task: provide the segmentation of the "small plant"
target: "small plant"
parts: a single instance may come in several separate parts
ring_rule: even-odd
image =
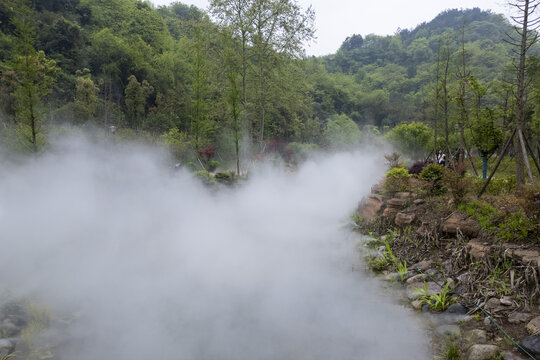
[[[195,177],[199,178],[205,185],[212,185],[216,183],[216,181],[214,177],[207,171],[203,170],[199,170],[201,171],[197,171],[194,173]]]
[[[449,360],[459,360],[460,356],[459,345],[454,341],[447,340],[445,343],[443,352],[442,354],[444,359]]]
[[[211,172],[215,170],[220,166],[220,162],[216,160],[210,160],[207,165],[208,171],[212,171]]]
[[[401,168],[393,168],[387,172],[386,177],[384,184],[384,187],[387,192],[392,194],[397,192],[404,191],[408,190],[408,180],[410,176],[407,169]]]
[[[390,170],[391,169],[401,167],[402,167],[402,164],[400,162],[401,154],[395,152],[393,153],[388,155],[384,155],[384,156],[386,160],[386,164]]]
[[[424,282],[424,288],[418,288],[414,287],[415,294],[419,296],[419,300],[423,302],[424,304],[428,304],[431,309],[443,312],[445,310],[452,304],[456,301],[450,297],[451,291],[449,287],[449,283],[448,282],[439,294],[431,294],[428,288],[427,283]]]
[[[408,273],[407,265],[406,261],[398,261],[397,263],[398,273],[400,276],[401,281],[403,281],[405,280]]]

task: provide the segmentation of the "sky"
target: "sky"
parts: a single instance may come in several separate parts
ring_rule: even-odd
[[[369,34],[386,35],[394,34],[398,28],[405,29],[410,29],[423,22],[428,22],[445,9],[478,7],[487,10],[508,15],[509,9],[506,0],[394,0],[386,0],[378,6],[371,0],[359,0],[355,1],[347,0],[297,0],[304,9],[311,5],[316,13],[316,19],[317,39],[306,48],[306,54],[320,56],[335,53],[345,39],[350,35],[357,34],[364,36]],[[209,0],[185,0],[181,3],[193,5],[203,9],[208,7]],[[156,5],[167,5],[175,1],[169,0],[150,0]]]

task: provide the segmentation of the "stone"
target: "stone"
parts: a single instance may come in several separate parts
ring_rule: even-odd
[[[537,358],[537,359],[540,358],[540,336],[529,336],[521,340],[520,345],[521,346],[529,353]]]
[[[447,338],[459,338],[461,334],[461,332],[459,327],[460,326],[451,324],[452,325],[442,325],[437,327],[434,331],[434,335],[437,337],[442,339]]]
[[[397,226],[404,227],[409,225],[415,220],[416,216],[415,214],[406,214],[402,212],[398,212],[395,217],[395,223]]]
[[[421,283],[427,279],[427,275],[425,274],[417,274],[407,279],[406,283],[408,284],[417,283]]]
[[[405,200],[396,198],[392,198],[387,201],[387,207],[393,208],[400,209],[404,207],[406,203]]]
[[[3,337],[11,337],[19,335],[21,331],[20,327],[16,325],[8,318],[9,319],[4,319],[0,325],[0,335]]]
[[[411,306],[415,309],[417,310],[421,310],[423,305],[423,302],[420,300],[415,300],[411,302]]]
[[[468,311],[468,310],[466,307],[459,303],[456,303],[452,304],[447,308],[446,313],[460,315],[466,315]]]
[[[529,264],[535,266],[540,266],[540,249],[524,249],[520,247],[518,248],[512,248],[511,245],[507,245],[508,247],[507,252],[511,258],[519,261],[525,264]]]
[[[508,322],[512,324],[517,324],[524,323],[529,321],[533,318],[534,314],[526,313],[515,312],[508,315]]]
[[[455,278],[457,279],[459,283],[462,283],[467,281],[470,275],[468,272],[464,272],[466,273],[461,274]]]
[[[392,273],[390,273],[385,276],[385,280],[388,281],[393,282],[395,281],[400,282],[406,280],[411,274],[412,276],[412,272],[408,271],[410,272],[404,273],[402,274],[398,272]]]
[[[479,234],[480,228],[476,221],[456,211],[449,216],[442,224],[442,231],[446,233],[455,234],[459,232],[466,236],[471,237],[475,237]]]
[[[510,352],[508,351],[504,353],[503,360],[527,360],[527,359],[513,352]]]
[[[484,320],[484,328],[488,331],[492,332],[495,331],[496,327],[492,320],[488,317],[485,317]]]
[[[370,194],[366,200],[362,201],[359,207],[358,214],[361,217],[369,221],[373,221],[380,211],[383,205],[383,196],[376,194]]]
[[[412,194],[409,192],[399,192],[395,194],[395,197],[404,200],[406,200],[412,197]]]
[[[497,298],[494,297],[489,299],[488,300],[484,305],[486,309],[491,310],[496,308],[499,307],[500,303],[500,300]]]
[[[420,282],[416,283],[414,283],[407,286],[406,293],[407,291],[407,296],[410,300],[414,300],[418,299],[421,295],[417,292],[416,288],[423,290],[424,288],[424,284],[427,284],[428,292],[429,295],[438,294],[442,291],[442,289],[439,285],[434,282],[428,282],[426,283]]]
[[[418,270],[425,271],[429,269],[433,263],[433,260],[424,260],[410,266],[410,269],[413,270]]]
[[[498,356],[499,352],[499,348],[495,345],[479,344],[475,344],[470,347],[467,353],[467,360],[491,360]]]
[[[386,207],[381,216],[384,218],[389,218],[392,222],[399,211],[399,209],[394,208],[390,207]]]
[[[489,254],[491,247],[487,245],[485,245],[477,241],[470,241],[466,246],[467,249],[470,255],[476,259],[481,259],[485,258],[487,254]]]
[[[500,304],[506,306],[511,306],[513,305],[513,301],[512,297],[508,296],[503,296],[500,300]]]
[[[16,345],[16,341],[15,339],[7,338],[2,338],[4,339],[0,339],[0,356],[3,356],[8,355],[14,352],[15,350]]]
[[[418,205],[424,204],[426,201],[423,199],[417,199],[413,201],[413,204]]]
[[[371,192],[374,194],[382,194],[384,190],[384,188],[382,184],[373,184],[371,188]]]
[[[467,331],[464,335],[464,339],[467,344],[485,344],[487,341],[487,333],[485,330],[479,329],[472,329],[474,330]]]
[[[528,323],[526,327],[527,331],[532,335],[540,335],[540,316],[537,316]]]

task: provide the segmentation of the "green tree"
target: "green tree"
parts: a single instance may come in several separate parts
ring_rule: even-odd
[[[149,97],[154,91],[153,87],[145,80],[143,80],[142,84],[138,82],[137,78],[132,74],[128,79],[128,84],[125,89],[125,103],[130,125],[133,129],[140,130],[143,128],[143,123],[146,112],[147,101]]]
[[[75,101],[76,116],[83,122],[91,119],[95,116],[99,98],[98,97],[99,89],[91,78],[91,76],[88,69],[84,69],[79,75],[76,80]]]
[[[483,160],[483,165],[482,174],[484,180],[487,175],[487,167],[489,158],[500,146],[503,140],[503,132],[495,124],[493,111],[488,108],[482,108],[475,112],[476,117],[472,127],[472,141],[473,143],[481,153]]]
[[[18,80],[18,85],[13,94],[16,100],[17,133],[21,136],[24,146],[28,145],[32,152],[37,153],[44,142],[44,137],[41,131],[40,123],[44,114],[42,103],[44,97],[51,93],[57,71],[56,62],[47,58],[43,51],[38,51],[34,48],[35,36],[35,30],[33,26],[33,13],[27,1],[20,0],[15,3],[16,11],[13,21],[16,30],[18,51],[13,64]]]
[[[429,150],[430,146],[430,141],[432,134],[428,126],[421,123],[414,122],[407,124],[400,124],[396,126],[385,135],[385,138],[389,140],[400,151],[411,155],[414,160],[422,159]]]
[[[327,147],[328,146],[335,149],[342,149],[358,145],[360,140],[361,133],[355,122],[342,113],[341,115],[335,115],[328,119],[324,132],[324,136]]]

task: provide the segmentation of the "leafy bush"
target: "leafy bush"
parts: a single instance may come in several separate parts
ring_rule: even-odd
[[[528,238],[529,233],[534,230],[535,230],[536,226],[523,214],[518,212],[507,215],[503,221],[499,223],[497,231],[497,235],[501,240],[508,241],[524,240]]]
[[[465,173],[464,169],[465,167],[462,162],[458,162],[455,169],[444,168],[444,177],[443,182],[449,189],[456,204],[461,203],[471,187],[472,181],[470,178],[464,177]]]
[[[219,161],[215,160],[210,160],[207,165],[208,171],[213,171],[217,168],[219,167],[220,163]]]
[[[430,183],[431,185],[430,192],[435,195],[443,193],[446,189],[442,185],[442,180],[444,176],[444,167],[439,165],[434,164],[430,164],[423,168],[419,175],[420,178]]]
[[[396,146],[398,150],[411,155],[415,159],[421,158],[429,151],[430,145],[430,141],[432,137],[432,132],[429,127],[422,123],[413,122],[408,124],[403,123],[396,126],[385,135],[386,140],[387,139]]]
[[[199,170],[201,171],[197,171],[193,174],[199,179],[202,180],[203,183],[207,185],[211,185],[216,183],[216,181],[214,177],[207,171],[203,170]]]
[[[387,172],[386,177],[384,184],[385,190],[389,193],[394,193],[402,191],[406,191],[408,188],[408,180],[410,176],[407,169],[401,168],[392,168]]]
[[[458,210],[462,211],[476,220],[484,229],[491,230],[495,230],[493,222],[497,214],[496,209],[488,203],[480,200],[476,200],[466,204],[462,204],[458,206]]]
[[[494,195],[513,194],[515,190],[516,179],[515,176],[507,176],[509,177],[496,178],[492,178],[486,189],[486,194]],[[474,193],[478,194],[483,186],[486,180],[483,179],[476,178],[472,180],[472,188],[474,189]]]
[[[401,154],[394,152],[395,153],[384,155],[384,156],[386,160],[386,164],[388,167],[388,169],[391,169],[399,167],[404,167],[404,165],[400,162]]]
[[[419,175],[424,168],[429,164],[423,161],[417,161],[419,162],[415,162],[408,170],[409,174],[414,175]]]
[[[217,182],[230,185],[230,184],[234,183],[235,179],[235,173],[233,172],[219,172],[215,174],[214,177]]]

